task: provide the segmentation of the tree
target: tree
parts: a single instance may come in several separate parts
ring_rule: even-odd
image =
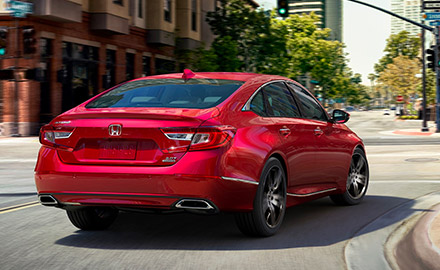
[[[381,83],[390,88],[394,95],[402,95],[406,100],[410,96],[416,93],[418,85],[420,84],[420,79],[415,77],[420,71],[420,63],[418,59],[412,59],[407,56],[398,56],[392,60],[392,63],[387,65],[386,69],[381,72],[378,79]]]
[[[330,29],[321,29],[316,26],[319,18],[316,14],[300,15],[292,15],[284,20],[278,19],[275,11],[268,13],[261,10],[256,10],[248,6],[241,0],[220,0],[220,7],[207,15],[207,20],[216,38],[209,50],[200,49],[181,58],[183,62],[195,70],[202,71],[240,71],[280,75],[296,79],[299,75],[306,75],[318,81],[322,89],[323,99],[342,97],[359,94],[359,83],[352,78],[352,72],[348,69],[346,56],[343,51],[344,45],[339,42],[329,40]]]
[[[421,45],[421,41],[419,37],[414,36],[410,35],[408,31],[401,31],[400,33],[392,35],[387,39],[387,43],[384,52],[386,53],[380,60],[379,58],[379,63],[375,64],[374,68],[377,75],[384,71],[388,64],[391,64],[396,57],[401,56],[406,56],[410,59],[414,59],[418,57],[420,50]]]

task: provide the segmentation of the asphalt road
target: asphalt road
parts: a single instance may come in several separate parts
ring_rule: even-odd
[[[109,230],[98,232],[82,232],[70,224],[64,211],[35,204],[26,205],[16,208],[11,207],[36,201],[33,179],[33,168],[38,148],[37,138],[0,139],[0,238],[2,244],[0,248],[0,269],[269,269],[344,269],[352,257],[367,261],[376,259],[350,243],[359,238],[366,238],[372,241],[384,236],[379,233],[403,220],[412,213],[425,212],[429,208],[415,207],[414,200],[440,190],[440,147],[428,140],[421,143],[419,138],[407,138],[387,134],[392,129],[421,127],[420,123],[410,121],[398,122],[380,112],[353,113],[349,125],[371,143],[367,145],[367,155],[370,165],[371,177],[369,190],[363,204],[350,207],[335,206],[326,198],[288,209],[282,228],[275,236],[268,238],[249,238],[242,235],[235,226],[233,216],[227,213],[210,216],[185,214],[169,215],[154,215],[122,213]],[[391,137],[393,144],[380,145],[376,143],[385,137]],[[388,219],[384,217],[397,208],[401,214]],[[398,141],[404,140],[404,146]]]

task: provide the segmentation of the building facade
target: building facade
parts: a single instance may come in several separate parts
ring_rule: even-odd
[[[421,0],[391,0],[391,11],[399,15],[420,23],[421,21]],[[420,35],[421,31],[420,27],[406,22],[398,18],[392,17],[391,20],[391,34],[396,34],[404,30],[408,32],[412,35]]]
[[[289,0],[289,14],[302,14],[304,13],[308,14],[313,12],[321,19],[319,26],[321,28],[327,28],[331,29],[330,39],[335,40],[342,42],[343,40],[343,27],[342,23],[343,11],[343,5],[342,0]]]
[[[209,45],[214,38],[205,20],[207,12],[215,10],[216,0],[210,0],[34,0],[33,14],[18,20],[19,30],[12,28],[16,22],[5,9],[5,1],[0,0],[0,28],[8,28],[6,54],[0,57],[0,68],[5,69],[15,66],[25,69],[33,69],[38,68],[39,80],[0,81],[0,135],[8,136],[14,134],[25,136],[38,134],[39,127],[43,124],[47,123],[57,115],[76,106],[93,96],[112,86],[137,77],[180,71],[181,67],[175,57],[175,49],[193,49],[203,44]],[[23,56],[23,27],[31,27],[35,30],[36,52]],[[18,54],[25,57],[13,59]]]

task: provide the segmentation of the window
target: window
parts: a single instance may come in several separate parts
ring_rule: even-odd
[[[315,100],[311,94],[307,92],[304,88],[300,87],[299,86],[292,83],[288,83],[288,85],[292,87],[297,95],[302,106],[301,106],[303,117],[305,118],[323,121],[328,121],[327,115],[326,113],[319,103]]]
[[[113,3],[118,5],[123,6],[123,0],[113,0]]]
[[[111,87],[116,84],[115,83],[115,70],[116,52],[113,50],[106,49],[106,69],[105,74],[103,78],[103,88],[106,89]]]
[[[156,73],[157,75],[162,74],[172,73],[176,71],[176,64],[174,61],[162,59],[156,57],[155,60],[155,67]]]
[[[172,108],[198,108],[196,109],[210,108],[216,106],[225,100],[241,86],[245,82],[232,80],[221,80],[205,78],[206,79],[193,79],[186,81],[182,79],[144,79],[128,82],[117,87],[105,94],[88,103],[85,107],[90,108],[130,107],[149,107]]]
[[[141,76],[147,76],[151,75],[150,68],[150,62],[151,58],[147,56],[143,56],[142,59],[143,75]]]
[[[134,79],[134,61],[135,55],[131,53],[126,53],[126,80],[130,80]]]
[[[250,110],[261,116],[267,116],[264,101],[263,91],[259,91],[254,97],[250,104]]]
[[[45,123],[49,123],[53,117],[51,107],[51,73],[50,73],[52,65],[51,66],[52,60],[51,62],[53,48],[52,44],[53,42],[51,39],[41,38],[40,43],[40,48],[41,56],[39,65],[41,73],[35,75],[39,77],[40,85],[40,122]],[[2,98],[0,89],[0,116],[1,114],[1,102]]]
[[[191,3],[191,28],[193,31],[197,31],[197,0],[192,0]]]
[[[164,17],[165,21],[171,22],[171,13],[172,3],[171,1],[173,0],[164,0]]]
[[[138,16],[139,18],[143,18],[143,1],[145,0],[138,0]]]
[[[301,117],[297,106],[291,93],[285,85],[284,83],[280,82],[275,82],[277,83],[272,83],[264,87],[263,89],[266,100],[267,112],[269,116],[278,117]]]

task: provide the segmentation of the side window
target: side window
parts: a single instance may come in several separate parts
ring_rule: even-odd
[[[301,117],[299,112],[298,107],[295,102],[292,94],[283,82],[277,82],[268,85],[263,88],[264,93],[266,97],[267,106],[268,110],[268,115],[275,117]]]
[[[267,115],[264,104],[264,97],[262,91],[259,91],[254,97],[250,104],[250,110],[261,116],[267,116]]]
[[[288,83],[294,90],[298,97],[299,98],[299,102],[301,102],[303,115],[305,118],[323,121],[327,121],[328,119],[326,114],[324,110],[316,100],[304,89],[294,84],[290,83]]]

